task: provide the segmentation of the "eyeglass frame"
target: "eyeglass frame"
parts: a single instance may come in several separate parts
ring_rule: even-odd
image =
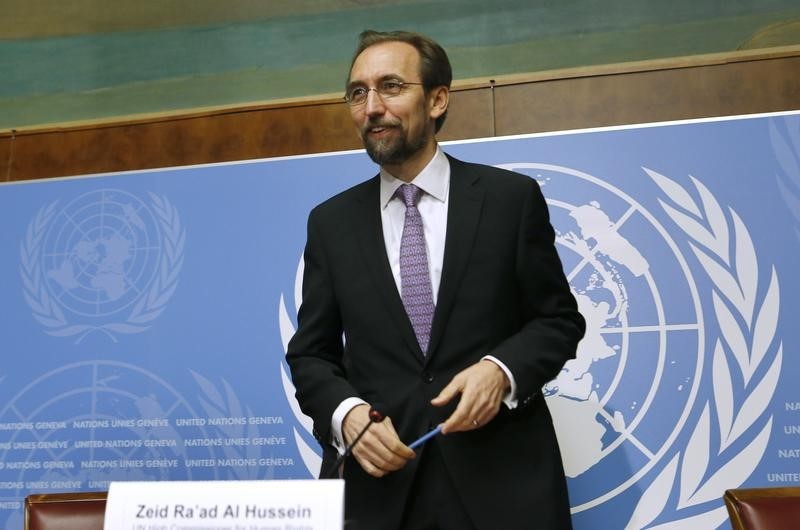
[[[351,107],[357,107],[363,105],[367,102],[369,93],[371,91],[375,91],[382,100],[390,99],[399,96],[403,91],[406,86],[412,86],[414,85],[425,86],[425,83],[421,82],[408,82],[393,78],[381,80],[379,83],[380,87],[368,87],[361,85],[348,88],[343,98],[346,103]],[[382,93],[381,89],[385,89],[385,84],[390,84],[399,85],[397,93],[393,94],[386,94]],[[364,89],[363,101],[354,102],[351,95],[351,92],[360,89]]]

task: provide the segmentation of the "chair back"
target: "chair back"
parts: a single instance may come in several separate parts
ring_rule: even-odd
[[[727,490],[723,497],[730,516],[733,530],[795,530],[800,529],[800,487],[777,487],[771,488],[737,489]]]
[[[62,493],[32,494],[26,497],[24,505],[25,530],[103,530],[107,492],[91,492],[87,493]]]

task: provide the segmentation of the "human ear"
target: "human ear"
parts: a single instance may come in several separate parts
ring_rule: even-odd
[[[439,86],[430,90],[428,97],[429,114],[430,118],[435,120],[444,114],[447,110],[449,103],[449,88],[445,86]]]

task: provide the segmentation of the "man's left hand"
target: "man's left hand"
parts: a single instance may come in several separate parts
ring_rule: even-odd
[[[442,406],[448,403],[457,395],[461,395],[459,403],[452,415],[442,424],[442,433],[447,434],[452,432],[467,431],[476,429],[492,420],[498,412],[503,399],[509,388],[509,382],[505,374],[499,366],[490,360],[482,360],[456,374],[450,382],[431,402],[435,406]]]

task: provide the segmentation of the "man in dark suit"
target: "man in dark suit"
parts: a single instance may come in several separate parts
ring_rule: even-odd
[[[338,455],[368,423],[369,404],[384,403],[387,419],[370,427],[344,464],[346,518],[361,530],[398,529],[522,529],[561,530],[571,528],[566,486],[553,425],[540,389],[573,357],[585,327],[557,257],[547,207],[536,182],[526,176],[450,158],[440,150],[434,136],[446,116],[452,73],[444,49],[426,37],[406,32],[363,32],[352,63],[345,98],[369,156],[381,167],[379,175],[334,197],[315,208],[309,216],[302,303],[287,356],[301,409],[314,419],[314,433],[324,450],[322,473],[326,475]],[[443,433],[415,451],[405,445],[441,423]]]

